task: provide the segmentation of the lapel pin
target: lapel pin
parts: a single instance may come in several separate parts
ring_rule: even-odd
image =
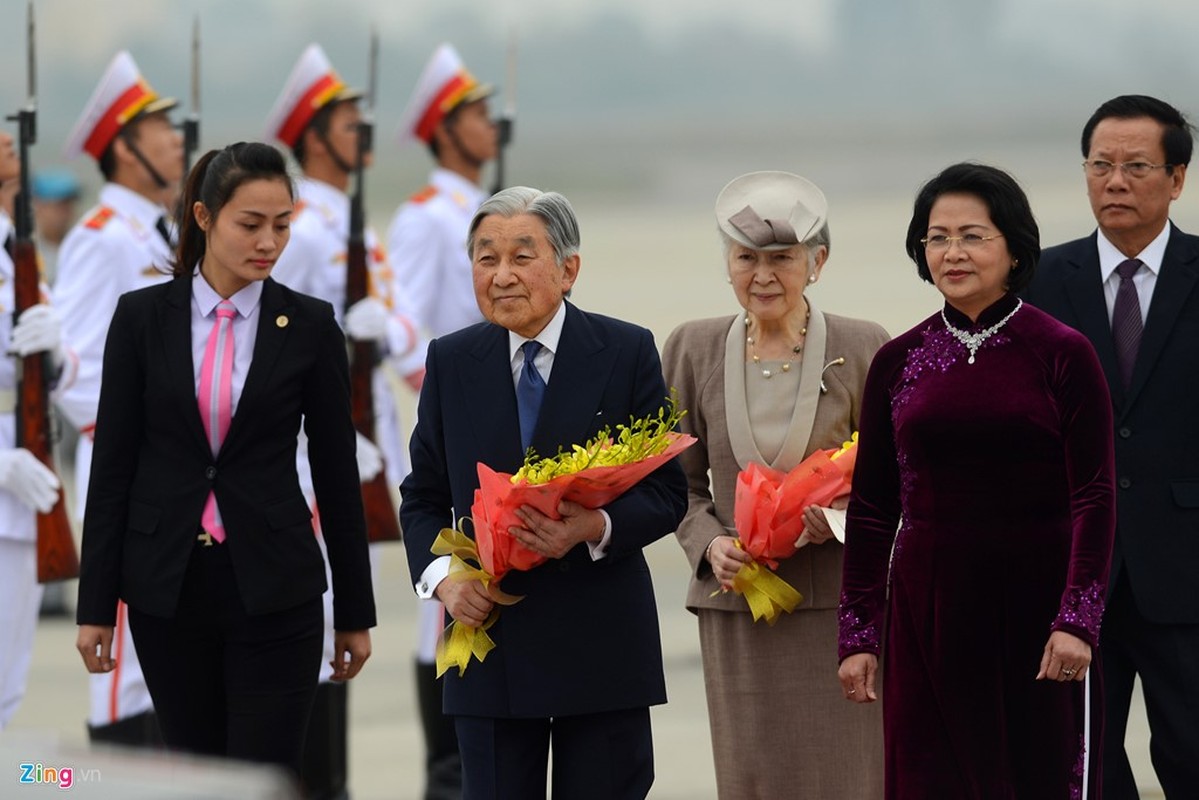
[[[285,315],[279,315],[276,319],[276,323],[277,327],[281,328],[285,328],[289,323],[289,318]]]

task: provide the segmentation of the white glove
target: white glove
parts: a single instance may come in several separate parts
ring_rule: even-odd
[[[382,340],[387,334],[387,323],[390,313],[384,304],[379,299],[368,297],[359,301],[349,308],[345,316],[345,331],[351,338],[359,340]]]
[[[360,480],[363,484],[373,479],[382,471],[384,464],[381,452],[377,446],[360,433],[356,433],[357,444],[356,451],[356,458]]]
[[[30,307],[21,314],[18,323],[12,328],[9,353],[22,357],[49,350],[57,365],[61,365],[64,359],[62,348],[61,322],[57,311],[47,304],[39,304]]]
[[[11,493],[24,504],[42,513],[47,513],[52,510],[58,498],[60,482],[56,475],[25,448],[15,448],[0,451],[0,486]]]

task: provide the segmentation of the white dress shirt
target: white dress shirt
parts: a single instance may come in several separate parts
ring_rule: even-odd
[[[232,373],[232,401],[231,412],[235,414],[252,360],[256,337],[263,283],[259,281],[254,281],[228,298],[237,308],[232,327],[234,354]],[[208,340],[216,319],[216,308],[223,299],[208,283],[197,268],[193,275],[192,288],[191,323],[193,368],[197,397],[199,392],[201,370]]]

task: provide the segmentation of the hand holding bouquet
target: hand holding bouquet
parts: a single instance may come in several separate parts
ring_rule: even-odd
[[[756,621],[762,617],[771,625],[782,611],[791,612],[802,600],[802,595],[773,573],[780,560],[793,555],[801,542],[804,527],[803,510],[810,506],[825,506],[849,493],[857,448],[857,433],[839,449],[818,450],[786,474],[754,462],[739,473],[735,491],[734,523],[742,546],[755,560],[744,566],[734,580],[734,590],[746,597]]]
[[[573,502],[587,509],[599,509],[615,500],[669,460],[695,442],[694,437],[673,431],[685,412],[678,408],[676,395],[672,394],[656,414],[618,425],[615,437],[606,428],[581,445],[575,445],[551,458],[538,458],[531,449],[522,467],[514,476],[496,472],[483,464],[478,465],[479,485],[471,511],[483,567],[498,580],[510,569],[528,570],[546,561],[547,557],[528,548],[510,534],[508,529],[526,527],[516,512],[526,505],[554,521],[563,518],[558,508],[562,501]]]
[[[482,580],[497,603],[504,604],[503,597],[514,603],[517,599],[498,591],[498,582],[511,570],[529,570],[547,561],[549,557],[524,545],[511,534],[509,529],[527,527],[518,512],[528,515],[529,507],[554,521],[563,519],[558,507],[565,501],[593,510],[609,504],[697,440],[673,430],[685,412],[679,409],[673,391],[665,406],[652,415],[617,426],[615,437],[605,428],[581,446],[577,444],[551,458],[539,458],[530,450],[521,469],[514,475],[497,472],[481,462],[477,466],[479,482],[471,509],[475,541],[449,530],[466,541],[439,538],[433,547],[452,547],[480,566],[468,569],[467,579]],[[447,658],[445,666],[456,665],[462,674],[472,655],[481,661],[494,644],[486,632],[499,612],[497,607],[486,625],[478,630],[452,622],[442,642],[461,642]],[[437,656],[439,674],[443,671],[441,647]],[[469,543],[469,551],[461,549]]]

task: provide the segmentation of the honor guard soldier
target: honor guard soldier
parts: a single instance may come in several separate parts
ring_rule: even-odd
[[[104,178],[97,205],[85,213],[65,238],[59,253],[53,300],[63,319],[63,336],[78,357],[78,378],[59,398],[60,409],[81,434],[76,452],[76,515],[82,520],[88,485],[103,354],[109,323],[121,294],[163,282],[170,278],[171,245],[165,202],[177,193],[183,170],[182,142],[166,113],[178,103],[172,98],[160,97],[143,77],[130,53],[122,51],[113,58],[70,135],[63,154],[69,159],[85,153],[95,159]],[[149,746],[160,742],[157,724],[121,604],[118,609],[113,651],[118,662],[113,672],[91,675],[90,740]]]
[[[399,207],[388,233],[389,253],[421,331],[437,337],[484,320],[475,298],[470,259],[464,246],[472,217],[487,195],[479,186],[482,168],[497,155],[497,130],[490,117],[487,100],[494,88],[478,82],[467,70],[455,48],[443,43],[433,53],[418,81],[401,120],[398,133],[401,144],[425,143],[437,164],[426,185]],[[441,681],[437,679],[434,660],[437,639],[444,627],[442,604],[433,599],[422,600],[415,673],[426,753],[426,798],[430,800],[460,796],[461,778],[457,742],[452,721],[442,715]]]
[[[0,130],[0,263],[0,732],[10,723],[25,692],[43,587],[37,581],[37,512],[50,512],[59,496],[60,483],[56,475],[24,447],[17,446],[17,358],[43,351],[51,352],[58,366],[64,365],[59,317],[50,306],[38,304],[24,310],[19,324],[13,325],[15,267],[13,257],[15,234],[10,205],[19,183],[21,164],[11,134]]]
[[[357,166],[361,91],[348,87],[337,74],[321,47],[313,43],[301,53],[267,121],[267,135],[290,148],[302,172],[296,186],[297,208],[292,218],[290,243],[276,264],[272,277],[291,288],[332,302],[338,321],[350,338],[375,341],[382,358],[372,377],[377,447],[360,434],[358,441],[359,478],[370,481],[384,468],[388,484],[396,487],[407,473],[407,457],[388,370],[394,370],[416,391],[423,377],[424,346],[405,308],[390,265],[376,237],[369,228],[364,231],[370,295],[346,309],[348,246],[351,201],[347,191]],[[309,798],[333,798],[347,796],[347,686],[330,681],[329,657],[322,660],[320,681],[306,745],[303,780]],[[301,446],[297,466],[309,500],[313,500],[307,455]],[[326,592],[327,656],[332,655],[331,598]],[[370,152],[363,156],[369,166]]]
[[[480,83],[468,72],[454,47],[442,43],[428,61],[403,114],[398,133],[401,144],[425,143],[437,164],[426,186],[411,196],[396,212],[388,233],[389,254],[419,327],[437,337],[483,320],[474,297],[470,261],[463,246],[471,218],[487,195],[479,186],[482,168],[497,155],[497,130],[489,115],[487,99],[494,91],[492,86]]]

